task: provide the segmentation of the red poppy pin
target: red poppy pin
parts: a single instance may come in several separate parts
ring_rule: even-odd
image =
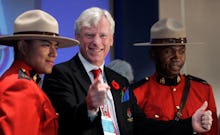
[[[127,117],[128,115],[127,121],[132,122],[133,122],[133,119],[132,114],[130,108],[127,108]]]
[[[111,86],[112,85],[114,89],[119,90],[120,89],[120,85],[114,80],[111,82]]]

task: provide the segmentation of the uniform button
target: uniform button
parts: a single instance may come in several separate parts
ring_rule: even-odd
[[[57,116],[59,116],[59,113],[56,113]]]
[[[176,90],[176,88],[173,88],[174,93]]]
[[[175,108],[179,110],[181,108],[179,106],[175,106],[177,107]]]
[[[159,115],[155,114],[154,116],[155,118],[159,118]]]

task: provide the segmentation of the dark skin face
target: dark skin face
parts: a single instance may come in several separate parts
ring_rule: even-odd
[[[152,47],[151,51],[151,55],[155,62],[156,66],[156,68],[157,72],[169,78],[173,78],[177,76],[180,72],[185,62],[185,52],[186,50],[185,45],[172,45],[168,46]]]

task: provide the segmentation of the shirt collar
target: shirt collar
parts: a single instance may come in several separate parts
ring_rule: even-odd
[[[104,61],[103,64],[99,67],[95,65],[93,65],[84,58],[80,52],[78,54],[79,58],[81,61],[87,73],[89,73],[91,70],[100,68],[102,70],[102,74],[104,70]]]

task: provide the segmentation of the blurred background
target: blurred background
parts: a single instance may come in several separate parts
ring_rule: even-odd
[[[220,71],[219,73],[220,65],[219,54],[220,48],[219,42],[220,34],[220,30],[218,25],[220,25],[220,17],[218,13],[220,12],[220,0],[150,0],[140,0],[136,1],[130,0],[65,0],[62,1],[58,0],[21,0],[17,1],[11,0],[0,0],[0,35],[13,34],[13,26],[14,20],[18,15],[27,10],[34,9],[41,9],[53,15],[59,22],[60,35],[74,38],[74,22],[81,12],[87,8],[94,6],[100,7],[110,11],[116,22],[116,26],[114,44],[106,60],[107,65],[112,59],[120,59],[125,60],[132,65],[134,72],[135,80],[137,81],[147,76],[151,75],[154,71],[154,67],[152,62],[149,57],[148,47],[135,47],[131,44],[138,42],[149,42],[150,36],[150,28],[159,18],[170,17],[178,19],[185,25],[189,42],[204,42],[204,45],[193,45],[187,46],[187,57],[183,72],[205,79],[212,85],[216,101],[218,114],[220,113]],[[13,60],[13,49],[10,47],[0,46],[0,76],[11,64]],[[78,50],[78,47],[71,47],[73,48],[58,49],[58,57],[56,60],[56,64],[70,59],[75,55]]]

